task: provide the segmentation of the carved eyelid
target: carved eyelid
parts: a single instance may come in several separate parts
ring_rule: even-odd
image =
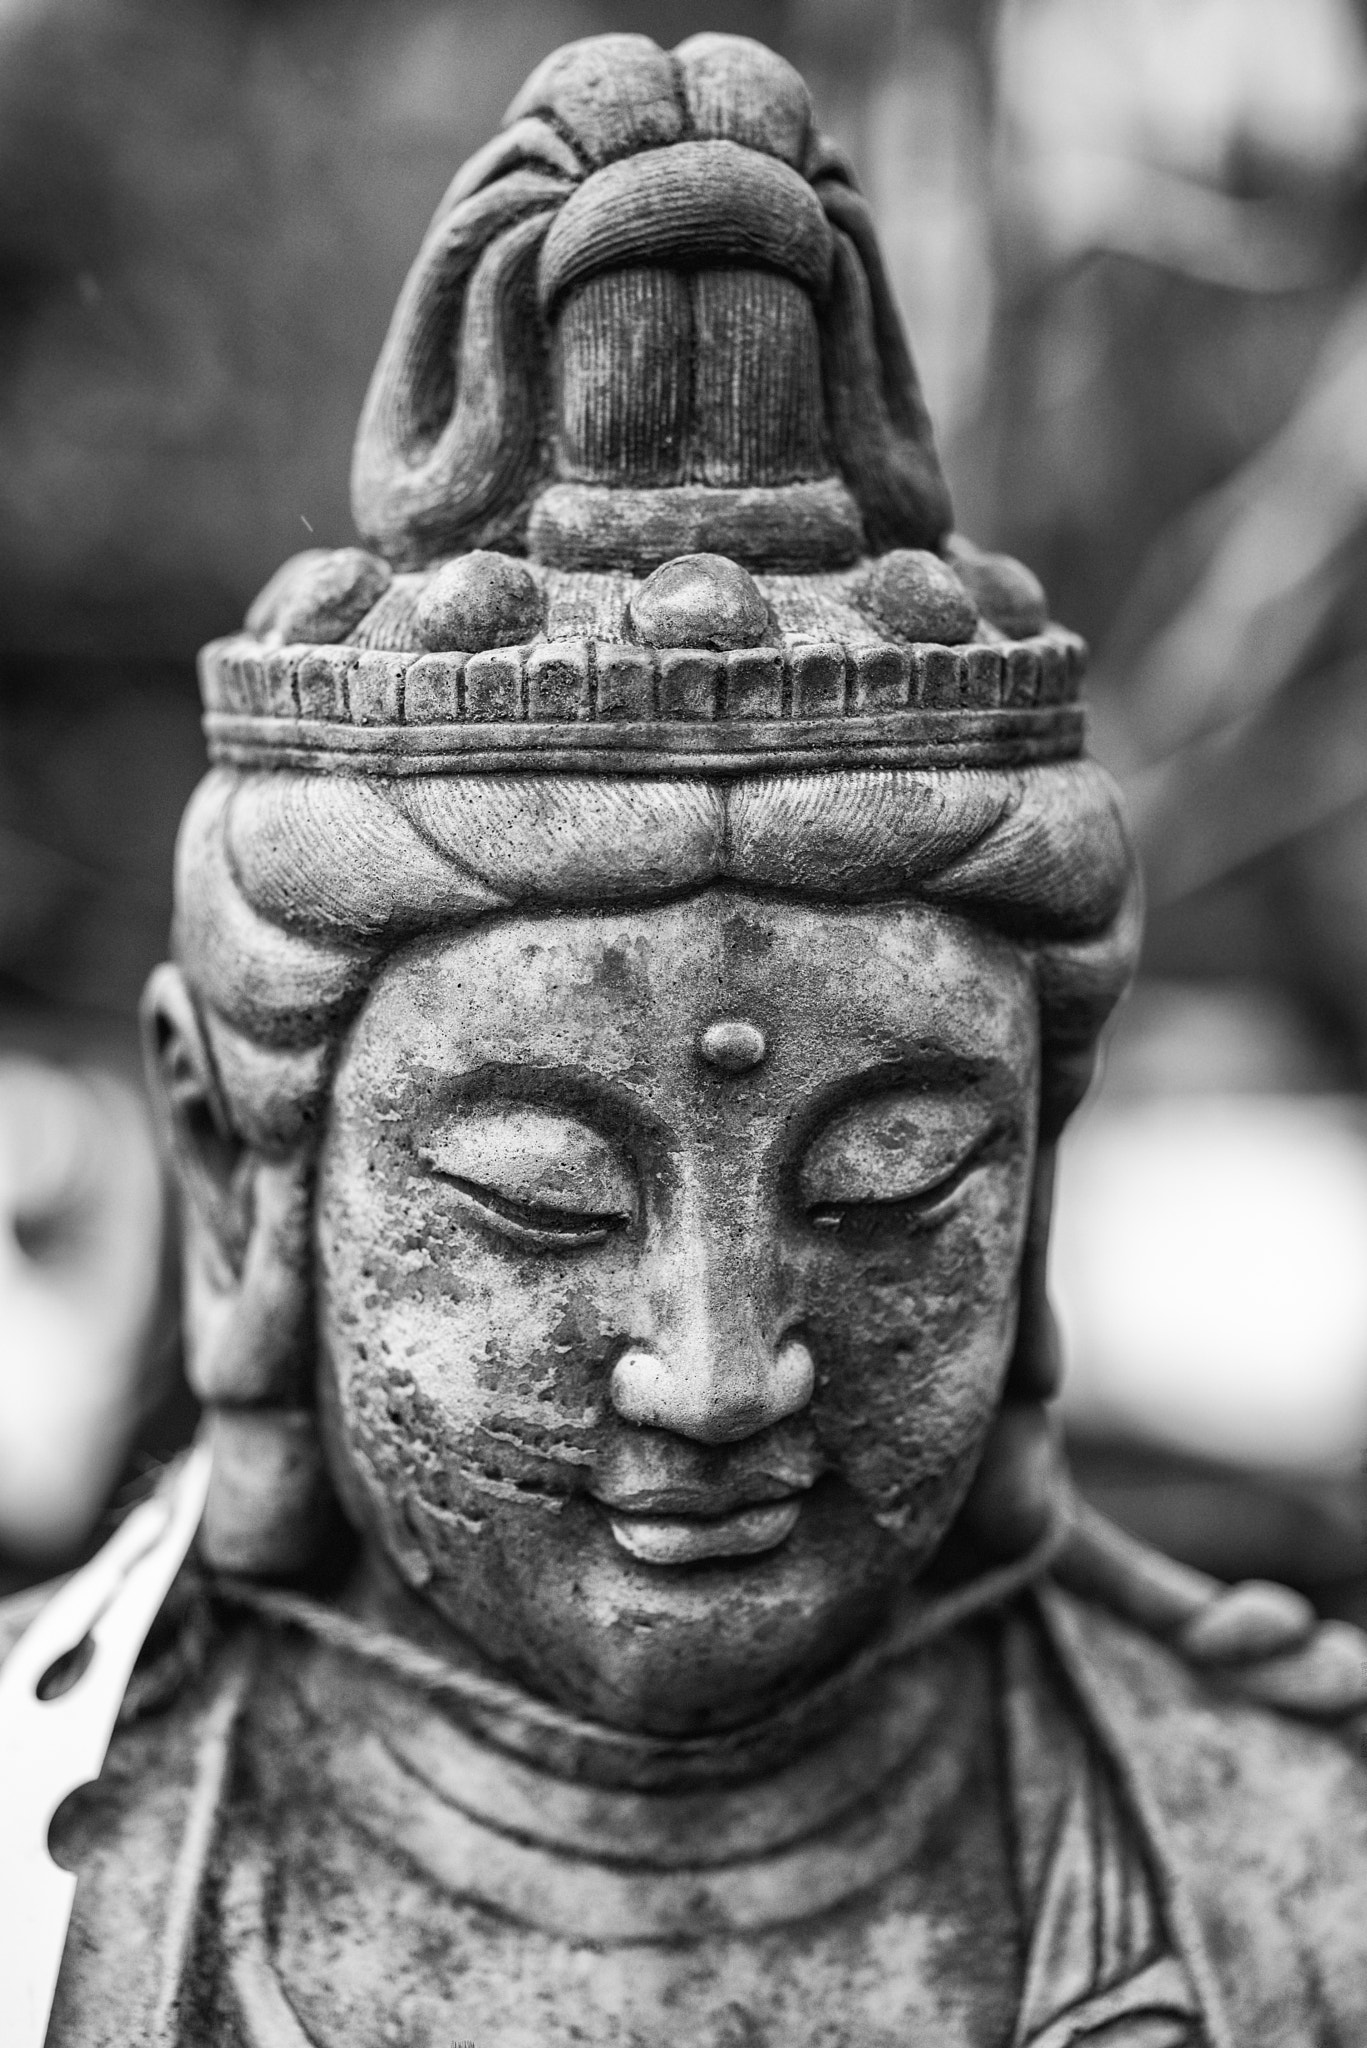
[[[485,1189],[511,1208],[587,1219],[634,1216],[637,1206],[636,1182],[629,1166],[608,1138],[580,1119],[524,1105],[499,1104],[457,1112],[419,1148],[419,1159],[433,1171],[474,1191]]]
[[[981,1152],[994,1134],[998,1121],[990,1104],[968,1098],[908,1090],[894,1090],[846,1107],[821,1129],[806,1150],[798,1170],[799,1197],[804,1208],[908,1201],[938,1190]]]

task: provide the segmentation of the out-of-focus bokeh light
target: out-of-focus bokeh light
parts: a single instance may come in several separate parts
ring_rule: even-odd
[[[1293,1072],[1295,1052],[1257,1003],[1159,992],[1121,1042],[1115,1073],[1070,1129],[1061,1148],[1051,1282],[1070,1360],[1064,1411],[1074,1425],[1095,1433],[1132,1436],[1265,1468],[1351,1472],[1360,1466],[1367,1441],[1367,1110],[1356,1095],[1259,1087],[1261,1065]]]
[[[129,1084],[108,1073],[64,1067],[24,1055],[0,1055],[0,1548],[33,1561],[63,1557],[79,1546],[104,1506],[138,1422],[148,1337],[157,1304],[163,1193],[147,1107]]]
[[[1163,258],[1165,236],[1192,248],[1205,227],[1234,226],[1239,201],[1219,197],[1240,159],[1308,172],[1332,170],[1360,147],[1367,132],[1367,45],[1354,11],[1341,0],[1007,0],[999,20],[997,58],[1002,114],[1030,183],[1025,198],[1052,239],[1064,245],[1134,239],[1134,255]],[[1225,261],[1237,265],[1243,237],[1236,236]],[[1218,267],[1221,253],[1212,242],[1207,263]]]

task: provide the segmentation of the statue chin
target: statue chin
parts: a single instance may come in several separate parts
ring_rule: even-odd
[[[419,1586],[407,1561],[394,1558],[374,1509],[365,1518],[376,1530],[355,1598],[363,1611],[384,1613],[404,1584],[405,1608],[422,1640],[447,1655],[475,1660],[572,1714],[642,1736],[689,1738],[750,1727],[801,1698],[878,1634],[906,1575],[906,1555],[872,1526],[838,1481],[822,1481],[807,1500],[792,1536],[762,1559],[742,1558],[674,1567],[638,1563],[604,1535],[598,1510],[571,1506],[549,1544],[514,1520],[505,1527],[497,1561],[478,1560],[486,1577],[436,1574]]]

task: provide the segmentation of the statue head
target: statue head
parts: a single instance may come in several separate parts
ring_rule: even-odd
[[[1052,1155],[1137,945],[1135,875],[1110,784],[1081,754],[1080,642],[1051,625],[1029,573],[954,536],[930,433],[864,206],[789,67],[745,40],[708,35],[667,54],[642,37],[600,37],[549,58],[444,200],[398,306],[360,426],[353,479],[361,548],[298,557],[202,665],[212,770],[188,807],[178,854],[175,962],[152,977],[147,1028],[184,1194],[188,1369],[214,1416],[216,1468],[203,1542],[213,1564],[269,1576],[305,1571],[351,1527],[426,1614],[536,1691],[624,1727],[683,1733],[750,1720],[848,1657],[956,1543],[999,1560],[1040,1536],[1055,1358],[1043,1280]]]

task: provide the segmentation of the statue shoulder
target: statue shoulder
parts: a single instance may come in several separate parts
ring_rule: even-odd
[[[1269,1581],[1253,1580],[1229,1585],[1172,1559],[1127,1534],[1087,1505],[1078,1503],[1071,1535],[1055,1567],[1055,1578],[1064,1591],[1149,1635],[1218,1694],[1266,1707],[1286,1717],[1333,1730],[1361,1749],[1367,1736],[1367,1632],[1346,1621],[1320,1619],[1310,1602],[1292,1589]]]
[[[1229,2016],[1223,2039],[1267,2043],[1315,2038],[1367,2040],[1367,1931],[1361,1911],[1367,1864],[1367,1635],[1343,1622],[1323,1622],[1289,1589],[1258,1581],[1228,1587],[1178,1565],[1085,1511],[1052,1579],[1038,1591],[1038,1614],[1085,1721],[1112,1765],[1157,1866],[1187,1960],[1215,2007]]]

